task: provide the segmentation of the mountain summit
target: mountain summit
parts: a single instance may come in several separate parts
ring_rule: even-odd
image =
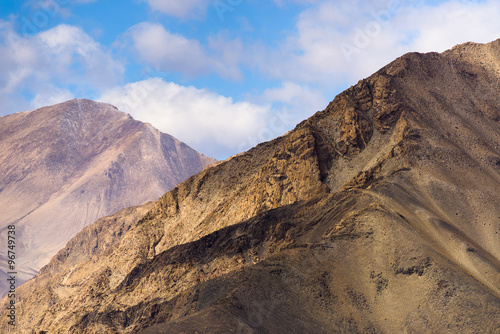
[[[500,55],[500,39],[487,45],[467,43],[440,54],[407,54],[337,96],[325,109],[302,123],[287,134],[209,168],[183,182],[156,202],[142,218],[135,220],[126,214],[106,218],[108,229],[104,229],[102,220],[82,231],[36,277],[17,290],[18,333],[279,333],[498,333],[500,329]],[[110,240],[102,249],[80,255],[97,239]],[[129,230],[116,238],[114,230],[131,223]]]
[[[150,125],[139,122],[110,105],[86,100],[75,99],[64,103],[27,112],[18,113],[0,118],[0,206],[2,210],[0,221],[1,236],[5,236],[8,224],[16,224],[18,279],[25,280],[30,278],[78,232],[99,218],[127,207],[158,199],[161,195],[214,161],[200,154],[171,136],[161,133]],[[1,249],[1,269],[5,272],[7,262],[5,256],[6,249]],[[2,288],[6,283],[5,276],[1,275]]]

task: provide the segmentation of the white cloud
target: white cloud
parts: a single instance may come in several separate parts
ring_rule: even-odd
[[[404,53],[412,51],[426,52],[431,51],[443,51],[455,45],[469,41],[486,42],[498,39],[500,28],[500,3],[494,0],[474,1],[450,0],[439,4],[427,5],[421,0],[384,0],[364,1],[359,0],[348,2],[318,1],[307,8],[299,15],[295,30],[276,48],[258,46],[246,53],[252,53],[251,62],[269,76],[282,80],[306,83],[313,83],[329,89],[347,83],[353,84],[358,80],[369,75]]]
[[[164,81],[158,78],[152,78],[108,90],[100,97],[100,101],[110,103],[139,120],[150,123],[163,132],[170,134],[185,142],[205,154],[220,158],[251,147],[259,141],[258,135],[260,130],[266,127],[268,120],[273,117],[269,107],[254,104],[246,102],[235,102],[230,98],[219,95],[206,89],[198,89],[191,86],[187,87]]]
[[[225,39],[220,36],[213,36],[209,38],[207,47],[203,46],[198,40],[188,39],[181,35],[169,32],[161,24],[155,23],[144,22],[131,27],[125,37],[125,45],[128,45],[127,38],[130,38],[132,46],[136,51],[141,60],[162,71],[179,72],[188,76],[204,75],[210,73],[216,73],[226,79],[241,79],[241,73],[238,67],[238,63],[242,49],[241,43],[237,40],[229,40]]]
[[[443,4],[437,7],[427,7],[419,12],[412,10],[408,15],[404,23],[401,17],[396,23],[401,29],[406,26],[406,32],[411,31],[418,31],[419,33],[410,45],[420,52],[438,51],[441,52],[458,44],[470,41],[474,42],[485,43],[490,42],[500,37],[500,2],[491,0],[487,1],[451,1]]]
[[[311,116],[314,112],[324,109],[329,101],[319,89],[309,87],[309,86],[292,82],[283,82],[281,86],[267,89],[259,96],[255,97],[249,96],[249,99],[261,104],[271,104],[283,109],[285,108],[290,117],[289,126],[294,125]]]
[[[294,32],[278,32],[284,39],[274,45],[243,43],[243,38],[231,38],[232,31],[206,35],[205,40],[197,40],[169,31],[162,24],[145,22],[132,27],[117,41],[123,43],[126,56],[132,49],[140,62],[162,72],[177,72],[189,77],[216,74],[224,79],[239,80],[243,77],[241,65],[282,83],[277,86],[247,96],[250,103],[236,102],[212,92],[151,79],[112,89],[123,76],[123,64],[116,61],[107,49],[98,43],[81,29],[67,25],[61,25],[28,38],[16,34],[8,23],[0,21],[0,115],[17,105],[37,106],[70,97],[71,93],[61,87],[76,87],[72,93],[80,97],[83,90],[105,91],[101,99],[115,104],[134,115],[137,119],[149,121],[164,131],[175,135],[202,151],[215,155],[223,151],[233,153],[261,141],[280,135],[281,127],[269,130],[277,111],[284,106],[292,118],[286,125],[290,127],[316,110],[323,109],[338,89],[369,75],[405,52],[414,51],[442,51],[465,41],[487,42],[500,37],[500,2],[492,0],[451,0],[427,6],[422,0],[331,1],[327,0],[274,0],[277,5],[303,5],[305,9],[297,16]],[[204,16],[210,1],[200,0],[183,1],[147,0],[153,9],[177,17],[188,18]],[[30,102],[25,99],[27,95],[35,97]]]
[[[40,33],[37,38],[40,42],[40,46],[52,63],[51,67],[61,73],[63,81],[73,84],[78,84],[82,78],[71,70],[71,66],[76,63],[81,65],[86,84],[91,85],[96,88],[106,87],[116,82],[121,76],[124,70],[122,64],[113,59],[112,55],[96,42],[81,29],[73,26],[64,25],[60,25],[52,29]]]
[[[134,46],[142,60],[168,70],[176,70],[191,75],[208,72],[208,56],[203,48],[197,40],[189,40],[180,35],[168,32],[161,24],[143,23],[135,26],[130,29],[130,33]]]
[[[230,39],[225,36],[219,34],[210,36],[208,40],[208,48],[212,58],[211,63],[214,72],[218,73],[223,78],[235,80],[239,80],[243,78],[243,75],[240,70],[239,66],[245,52],[242,42],[238,39]]]
[[[162,12],[165,14],[181,18],[185,18],[202,17],[205,15],[207,8],[211,1],[209,0],[181,0],[183,1],[175,0],[145,0],[150,6],[154,10]]]
[[[8,101],[0,106],[0,115],[20,111],[16,105],[24,107],[31,105],[39,106],[43,102],[60,101],[61,98],[70,97],[68,91],[57,87],[73,86],[76,91],[82,94],[115,85],[120,80],[124,70],[122,64],[114,60],[112,56],[108,51],[79,28],[67,25],[61,25],[38,34],[30,38],[21,36],[13,30],[11,25],[4,22],[0,31],[0,90],[0,102]],[[34,96],[34,101],[27,101],[25,96]]]
[[[314,103],[319,99],[321,100],[322,98],[320,93],[306,86],[302,85],[292,82],[284,82],[281,87],[275,88],[266,89],[262,95],[263,98],[268,101],[273,101],[282,102],[288,104],[293,104],[299,101],[303,104],[310,104]]]
[[[69,90],[60,88],[52,85],[49,85],[44,87],[40,87],[40,89],[35,96],[31,102],[31,108],[35,109],[46,106],[52,105],[70,100],[75,97]]]

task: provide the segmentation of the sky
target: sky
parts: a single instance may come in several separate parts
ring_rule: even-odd
[[[223,159],[248,149],[259,143],[282,135],[319,110],[323,110],[336,95],[407,52],[441,52],[458,44],[470,41],[484,43],[500,38],[500,0],[353,0],[349,1],[303,0],[71,0],[9,0],[0,2],[0,116],[62,102],[74,98],[86,98],[111,104],[141,121],[150,123],[163,132],[170,134],[206,155]]]

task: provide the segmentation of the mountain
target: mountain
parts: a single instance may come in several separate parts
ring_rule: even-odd
[[[130,209],[148,212],[135,221],[125,211],[88,227],[59,252],[39,274],[16,291],[16,330],[20,333],[418,333],[500,333],[500,76],[500,40],[487,44],[466,43],[443,53],[408,53],[337,96],[326,108],[303,122],[287,134],[206,169],[182,183],[149,207]],[[93,250],[98,239],[108,240],[102,249]],[[8,300],[3,298],[1,319],[5,319]],[[10,328],[5,322],[0,327],[4,332]]]
[[[16,227],[16,264],[18,283],[30,278],[58,252],[78,232],[101,217],[112,214],[120,209],[158,199],[161,195],[214,161],[202,155],[169,135],[161,133],[150,125],[139,122],[110,105],[86,100],[75,99],[64,103],[31,111],[14,114],[0,118],[0,207],[2,211],[0,218],[1,237],[7,240],[7,226],[14,223]],[[1,287],[0,296],[6,291],[6,246],[0,250]]]

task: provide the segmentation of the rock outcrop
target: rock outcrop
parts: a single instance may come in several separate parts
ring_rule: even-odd
[[[103,251],[70,261],[71,247],[60,252],[50,265],[17,291],[18,333],[424,333],[500,333],[500,115],[500,40],[485,45],[469,43],[440,54],[407,54],[336,97],[327,108],[302,123],[287,134],[209,168],[183,182],[156,202],[150,210]],[[85,232],[99,230],[96,225]]]

